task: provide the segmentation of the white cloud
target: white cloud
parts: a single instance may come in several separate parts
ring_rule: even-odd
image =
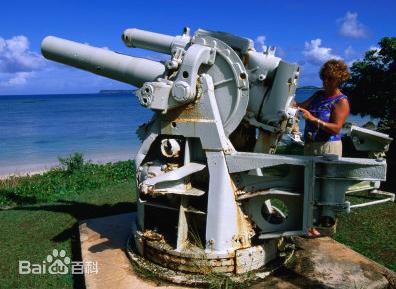
[[[5,73],[30,72],[44,68],[44,61],[42,57],[38,54],[29,50],[29,42],[26,36],[21,35],[19,36],[15,36],[9,39],[5,39],[0,37],[0,72]]]
[[[0,86],[5,87],[19,87],[25,85],[29,77],[33,76],[35,71],[43,69],[45,65],[44,59],[38,54],[29,50],[29,42],[26,36],[21,35],[19,36],[15,36],[9,39],[0,38],[0,72],[2,75],[0,83]]]
[[[375,51],[374,56],[378,56],[379,53],[381,49],[380,47],[372,45],[372,46],[369,47],[369,50],[374,50]]]
[[[344,50],[344,54],[346,58],[348,58],[353,56],[357,53],[356,52],[352,47],[353,46],[349,46]]]
[[[257,36],[254,42],[256,50],[259,51],[264,51],[268,48],[267,47],[265,44],[266,36],[262,35],[258,35],[260,36]]]
[[[348,11],[344,17],[336,21],[340,24],[339,31],[340,34],[346,37],[357,38],[363,38],[368,36],[368,32],[366,28],[363,24],[358,21],[358,14],[356,13],[350,12]]]
[[[27,79],[33,76],[34,74],[34,72],[18,72],[12,75],[7,77],[6,78],[4,81],[0,81],[0,87],[16,87],[23,86],[27,83]]]
[[[373,45],[369,47],[369,50],[374,50],[379,51],[382,49],[378,46]]]
[[[276,56],[282,58],[282,59],[286,58],[287,54],[286,50],[281,47],[277,46],[276,49]]]
[[[338,59],[342,58],[332,53],[332,48],[322,47],[321,48],[322,40],[318,38],[305,43],[305,46],[303,52],[302,52],[305,57],[306,62],[310,63],[314,65],[320,65],[330,59]]]

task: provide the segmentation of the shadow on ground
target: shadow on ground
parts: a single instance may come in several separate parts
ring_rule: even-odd
[[[119,214],[130,213],[136,210],[136,203],[126,202],[122,202],[110,205],[110,204],[97,205],[89,203],[64,200],[59,200],[58,202],[49,204],[26,206],[13,208],[13,210],[30,211],[46,211],[58,213],[67,214],[71,216],[75,219],[75,223],[52,238],[51,240],[57,242],[62,242],[70,240],[71,244],[72,261],[82,261],[79,234],[79,222],[84,220],[109,216]],[[82,275],[78,274],[73,276],[73,285],[74,289],[85,289],[84,276]]]

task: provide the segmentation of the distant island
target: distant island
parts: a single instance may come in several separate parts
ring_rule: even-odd
[[[314,85],[309,85],[307,86],[301,86],[296,89],[314,90],[321,89],[321,87],[313,86]]]
[[[102,94],[112,94],[127,93],[132,93],[136,90],[100,90],[99,93]]]

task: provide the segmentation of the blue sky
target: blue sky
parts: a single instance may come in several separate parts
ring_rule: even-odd
[[[0,5],[0,95],[9,94],[75,93],[96,92],[101,89],[129,89],[128,85],[47,61],[40,56],[40,43],[45,36],[53,35],[99,47],[105,47],[122,53],[139,56],[158,57],[152,52],[126,48],[119,37],[125,28],[138,28],[171,35],[178,35],[184,26],[189,26],[194,31],[199,28],[227,32],[254,39],[258,50],[264,45],[276,46],[278,55],[286,61],[300,63],[302,72],[299,85],[315,84],[320,85],[318,70],[321,64],[328,59],[335,57],[342,58],[348,63],[363,57],[365,51],[371,48],[375,49],[379,40],[385,36],[396,36],[396,1],[387,0],[367,1],[363,0],[325,1],[299,1],[295,0],[271,1],[209,1],[203,0],[194,2],[180,1],[89,1],[85,0],[51,1],[16,1],[4,0]]]

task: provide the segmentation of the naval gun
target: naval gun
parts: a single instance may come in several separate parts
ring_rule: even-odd
[[[386,179],[386,161],[381,157],[371,159],[338,157],[334,155],[316,156],[280,155],[274,153],[282,136],[292,131],[298,117],[293,102],[300,72],[297,64],[285,62],[275,55],[275,49],[269,48],[263,52],[255,51],[253,40],[221,32],[214,32],[198,29],[192,36],[186,27],[180,36],[172,36],[135,29],[126,29],[122,35],[123,42],[128,46],[169,54],[168,60],[161,62],[122,54],[50,36],[42,41],[42,53],[46,58],[139,87],[136,94],[141,105],[155,112],[152,121],[141,128],[140,133],[143,141],[135,159],[138,197],[136,223],[132,224],[133,230],[130,255],[138,266],[154,266],[157,274],[170,280],[196,284],[204,281],[197,277],[212,272],[219,272],[237,276],[250,272],[262,273],[268,264],[286,253],[285,238],[304,234],[324,217],[334,220],[338,212],[349,211],[352,205],[344,198],[350,186],[363,180],[377,184]],[[375,143],[377,138],[388,144],[392,139],[377,134],[370,140]]]

